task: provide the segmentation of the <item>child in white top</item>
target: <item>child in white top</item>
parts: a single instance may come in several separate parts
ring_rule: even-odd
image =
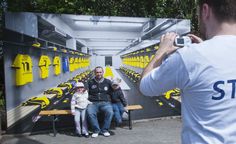
[[[86,115],[86,111],[87,105],[91,103],[88,99],[88,93],[86,89],[84,88],[84,84],[81,82],[79,82],[75,84],[76,91],[72,97],[71,104],[71,111],[74,116],[74,118],[76,126],[76,131],[79,137],[81,137],[83,134],[85,137],[89,137],[87,123]],[[82,133],[81,131],[80,118],[81,116],[82,122]]]

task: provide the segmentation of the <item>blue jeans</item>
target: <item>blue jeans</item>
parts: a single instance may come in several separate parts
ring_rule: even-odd
[[[122,122],[122,115],[124,112],[125,111],[124,108],[123,104],[120,102],[116,102],[118,103],[112,103],[112,105],[114,113],[114,117],[117,124],[123,123]]]
[[[89,104],[87,108],[87,113],[89,122],[92,127],[94,133],[98,133],[102,132],[103,133],[108,131],[110,127],[111,122],[113,115],[113,111],[112,106],[110,102],[93,102],[93,104]],[[105,115],[103,125],[101,129],[100,130],[99,123],[97,117],[98,112],[102,112]]]

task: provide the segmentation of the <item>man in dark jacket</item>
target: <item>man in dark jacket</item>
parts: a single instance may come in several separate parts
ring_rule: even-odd
[[[113,111],[111,103],[111,94],[112,90],[111,86],[111,82],[110,80],[103,77],[104,72],[102,67],[98,66],[99,67],[96,67],[94,71],[95,73],[95,77],[89,81],[88,80],[89,100],[93,103],[89,105],[88,106],[87,110],[88,118],[89,122],[92,127],[93,131],[92,137],[94,138],[98,136],[99,133],[101,133],[105,136],[107,137],[111,135],[110,134],[108,131],[108,130],[110,126],[113,115]],[[97,114],[100,112],[104,113],[104,122],[102,128],[100,129],[97,117]]]

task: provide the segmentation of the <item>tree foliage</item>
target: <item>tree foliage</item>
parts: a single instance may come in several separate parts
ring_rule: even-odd
[[[196,7],[196,0],[55,0],[57,1],[51,0],[7,0],[7,10],[16,12],[23,11],[32,12],[55,13],[75,14],[90,15],[96,15],[117,16],[121,16],[144,17],[148,17],[169,18],[184,18],[191,19],[192,23],[192,29],[196,31],[197,30],[197,26]]]

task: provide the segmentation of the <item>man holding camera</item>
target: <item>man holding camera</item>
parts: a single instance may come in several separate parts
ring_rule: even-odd
[[[236,144],[236,118],[233,114],[236,110],[236,100],[235,96],[236,78],[236,55],[236,10],[236,0],[198,0],[199,2],[200,13],[199,17],[200,23],[200,31],[203,35],[206,41],[203,41],[199,38],[193,35],[189,35],[193,43],[182,48],[177,47],[173,44],[177,35],[174,33],[167,33],[161,37],[161,41],[159,46],[159,50],[156,52],[155,56],[143,72],[140,84],[140,89],[143,94],[150,96],[157,96],[169,90],[177,87],[181,89],[183,130],[182,131],[182,143],[187,144]]]

